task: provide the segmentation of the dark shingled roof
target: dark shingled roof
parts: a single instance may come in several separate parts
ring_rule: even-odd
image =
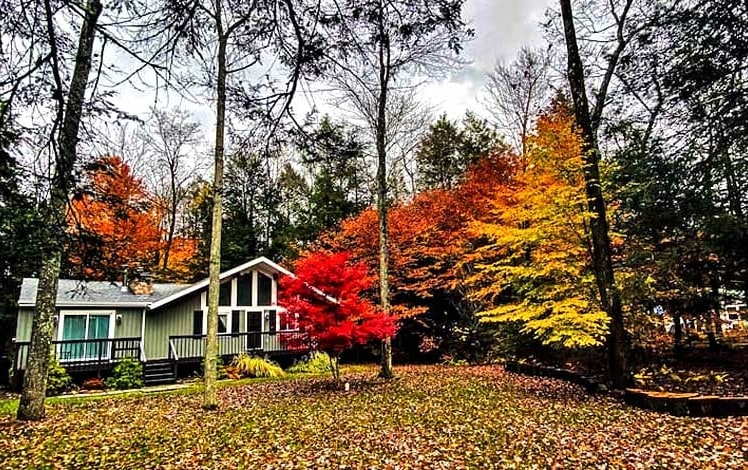
[[[113,306],[122,306],[145,307],[151,303],[174,294],[191,286],[190,284],[173,284],[153,283],[154,293],[151,295],[134,295],[129,289],[122,293],[121,284],[107,281],[82,281],[66,279],[60,279],[58,284],[57,301],[58,306],[84,305]],[[19,306],[34,306],[36,302],[36,297],[38,286],[38,278],[23,278],[19,300]]]

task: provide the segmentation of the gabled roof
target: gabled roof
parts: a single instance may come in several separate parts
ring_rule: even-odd
[[[193,284],[179,284],[153,283],[153,295],[135,295],[128,289],[123,292],[120,283],[105,281],[85,281],[65,279],[59,279],[56,303],[57,307],[125,307],[154,309],[162,307],[195,292],[202,290],[208,286],[209,278]],[[294,275],[289,271],[265,257],[260,257],[221,273],[219,278],[222,280],[253,268],[258,268],[265,271],[287,275]],[[19,307],[35,307],[38,287],[38,278],[24,278],[22,282],[21,291],[19,298]]]
[[[120,283],[105,281],[85,281],[66,279],[59,279],[56,303],[57,307],[75,307],[79,306],[98,307],[126,307],[141,308],[146,307],[154,301],[167,297],[191,286],[186,284],[175,284],[157,283],[153,285],[155,292],[151,295],[135,295],[128,289],[123,292]],[[35,307],[39,280],[35,278],[23,278],[18,304],[22,307]]]
[[[231,269],[220,274],[220,280],[231,277],[244,271],[257,267],[264,268],[269,271],[286,275],[293,275],[292,273],[276,263],[264,257],[259,257],[251,261]],[[183,297],[190,294],[201,290],[207,287],[209,282],[209,277],[191,285],[187,288],[152,303],[149,307],[152,310],[159,308]]]

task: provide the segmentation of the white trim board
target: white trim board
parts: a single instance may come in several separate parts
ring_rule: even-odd
[[[257,266],[264,265],[270,268],[270,270],[286,275],[293,276],[291,272],[274,262],[264,257],[260,257],[251,261],[231,269],[220,274],[220,280],[221,280]],[[154,310],[170,303],[183,297],[198,291],[208,286],[209,279],[207,278],[198,282],[187,288],[153,303],[149,307],[150,310]]]

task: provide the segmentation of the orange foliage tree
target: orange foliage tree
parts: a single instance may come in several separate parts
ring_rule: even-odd
[[[159,228],[157,215],[152,208],[147,190],[142,182],[133,176],[130,167],[118,156],[105,156],[99,158],[87,166],[84,181],[73,199],[68,215],[70,242],[68,249],[68,260],[70,274],[91,279],[115,279],[119,277],[124,267],[155,268],[162,245],[162,234]]]
[[[500,186],[488,203],[488,217],[470,224],[473,237],[481,237],[487,242],[465,259],[475,270],[468,283],[474,287],[473,296],[486,306],[481,314],[484,320],[499,322],[517,322],[523,326],[523,330],[545,343],[571,347],[602,345],[607,329],[607,317],[597,298],[587,231],[590,215],[587,211],[580,138],[572,114],[562,101],[557,101],[546,114],[540,117],[535,133],[529,136],[523,171],[517,173],[509,184]]]
[[[424,319],[421,315],[427,312],[434,323],[441,325],[456,321],[465,298],[465,272],[461,262],[473,248],[474,242],[467,229],[471,220],[482,218],[487,206],[483,201],[491,196],[499,186],[506,183],[518,167],[518,159],[512,155],[498,153],[483,158],[469,169],[463,183],[451,190],[433,190],[420,193],[409,203],[393,207],[389,213],[391,262],[390,277],[393,310],[401,320],[416,317]],[[348,251],[354,260],[365,263],[374,275],[378,267],[377,213],[370,209],[342,222],[338,230],[323,235],[317,247],[333,251]]]
[[[183,236],[175,236],[172,240],[168,262],[165,270],[162,268],[159,272],[159,276],[164,279],[175,281],[189,282],[194,281],[197,273],[196,259],[199,255],[199,248],[200,240]],[[165,242],[161,244],[164,248]]]
[[[472,321],[473,346],[477,337],[477,316],[483,321],[519,325],[524,332],[547,344],[571,348],[601,345],[608,330],[607,316],[600,306],[592,270],[588,232],[590,216],[586,208],[581,140],[568,107],[559,98],[538,121],[535,132],[527,138],[526,156],[498,154],[483,159],[469,171],[462,184],[451,190],[436,190],[420,193],[409,203],[394,207],[390,213],[392,302],[404,318],[428,311],[434,327],[453,328],[461,320]],[[322,247],[334,251],[349,251],[354,258],[367,264],[374,274],[377,264],[377,221],[375,211],[366,211],[341,223],[340,230],[327,234],[320,243]]]

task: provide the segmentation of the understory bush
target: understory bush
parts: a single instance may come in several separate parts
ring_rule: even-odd
[[[223,358],[220,354],[216,356],[216,376],[217,380],[223,380],[227,378],[231,378],[228,373],[227,368],[223,360]],[[204,372],[203,375],[204,378]]]
[[[105,383],[107,388],[121,390],[139,388],[143,386],[143,369],[142,365],[138,360],[131,358],[124,358],[114,368],[110,377],[106,379]]]
[[[299,360],[295,361],[293,365],[287,370],[292,373],[311,373],[318,374],[328,373],[332,371],[330,358],[327,353],[319,351],[315,351],[304,356]]]
[[[257,356],[250,356],[245,353],[241,353],[232,360],[231,366],[235,368],[242,377],[249,377],[253,378],[266,377],[281,377],[286,374],[277,364],[265,358],[261,358]]]
[[[72,385],[72,380],[70,376],[64,368],[60,364],[56,357],[53,356],[50,360],[48,368],[48,374],[46,394],[48,396],[53,396],[62,394],[71,389]]]
[[[231,373],[232,367],[225,364],[223,358],[220,354],[217,354],[215,359],[216,363],[216,376],[217,380],[232,379]],[[204,360],[201,360],[200,365],[199,373],[199,377],[204,378],[205,376],[205,367]]]

